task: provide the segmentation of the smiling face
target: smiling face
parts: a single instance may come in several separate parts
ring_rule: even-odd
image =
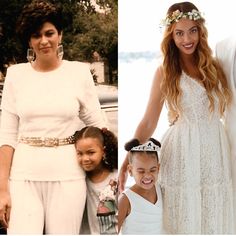
[[[61,42],[62,36],[62,34],[59,34],[56,28],[53,24],[49,22],[45,22],[42,27],[39,31],[32,34],[30,38],[29,44],[31,48],[33,48],[34,51],[36,55],[36,60],[48,60],[57,59],[57,50],[58,46]]]
[[[151,189],[155,184],[156,183],[159,169],[159,165],[157,160],[157,156],[154,154],[147,154],[144,152],[135,152],[133,155],[132,159],[132,163],[128,164],[128,168],[130,175],[134,177],[136,185],[144,189]]]
[[[177,48],[179,49],[180,53],[182,56],[187,55],[191,55],[194,53],[199,42],[199,31],[196,22],[192,20],[182,18],[179,22],[175,23],[173,30],[173,39]]]
[[[81,166],[85,171],[93,171],[98,170],[103,167],[102,161],[104,154],[104,148],[101,143],[99,139],[87,137],[88,138],[83,138],[77,141],[76,144],[76,150],[79,163]]]

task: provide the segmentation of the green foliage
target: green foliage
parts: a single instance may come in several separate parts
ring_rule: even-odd
[[[118,25],[118,0],[96,0],[92,1],[88,0],[50,0],[55,3],[61,4],[64,18],[63,43],[65,51],[65,58],[71,60],[90,61],[94,60],[93,54],[96,52],[109,64],[110,74],[114,71],[117,71]],[[32,0],[0,0],[0,7],[0,70],[3,71],[3,64],[7,64],[13,61],[18,62],[22,62],[26,61],[26,54],[17,38],[15,31],[15,24],[23,6]],[[96,8],[93,2],[96,2]]]

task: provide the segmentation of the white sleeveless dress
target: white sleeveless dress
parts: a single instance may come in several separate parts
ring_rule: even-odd
[[[123,223],[121,230],[121,234],[126,235],[153,235],[164,234],[163,227],[162,214],[163,206],[162,199],[162,195],[159,184],[156,184],[156,190],[158,198],[157,202],[154,204],[145,199],[141,196],[130,189],[127,189],[124,193],[129,200],[131,208],[130,214],[128,215]]]
[[[164,136],[162,142],[162,147],[160,157],[161,161],[160,174],[160,182],[163,194],[163,212],[164,228],[167,233],[172,234],[228,234],[233,233],[233,207],[232,184],[230,160],[230,151],[227,137],[224,128],[220,119],[220,115],[216,104],[214,112],[210,113],[208,108],[209,102],[205,89],[198,82],[187,75],[183,72],[181,76],[180,86],[182,90],[182,97],[181,101],[182,113],[174,125],[170,127]]]

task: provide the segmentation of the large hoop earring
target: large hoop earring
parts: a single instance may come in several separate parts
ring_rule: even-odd
[[[28,48],[27,51],[27,59],[31,64],[32,60],[33,62],[35,58],[35,54],[32,48]]]
[[[57,51],[57,55],[60,60],[62,60],[64,54],[63,45],[61,44],[59,45],[58,46]]]

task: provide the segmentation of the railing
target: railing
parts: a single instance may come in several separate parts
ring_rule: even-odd
[[[101,105],[101,108],[107,110],[117,110],[118,108],[118,98],[117,94],[111,95],[110,93],[109,95],[105,94],[103,95],[99,95],[99,101]]]
[[[99,96],[99,99],[103,113],[104,113],[105,117],[104,117],[111,131],[113,131],[117,136],[118,134],[118,96],[114,94],[107,94],[105,95]]]

